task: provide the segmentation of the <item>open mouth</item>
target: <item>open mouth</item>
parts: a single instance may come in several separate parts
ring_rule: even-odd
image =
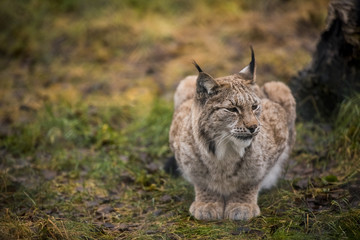
[[[249,140],[253,138],[253,135],[234,135],[234,137],[240,140]]]

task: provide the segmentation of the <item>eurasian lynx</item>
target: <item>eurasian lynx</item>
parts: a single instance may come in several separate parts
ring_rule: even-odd
[[[170,145],[183,176],[195,186],[195,201],[191,204],[190,212],[196,219],[211,220],[219,219],[246,220],[259,215],[260,210],[257,204],[258,191],[263,188],[268,188],[275,184],[284,162],[287,158],[295,140],[295,133],[294,124],[296,116],[295,108],[296,104],[289,88],[281,82],[268,82],[261,88],[255,84],[255,62],[254,53],[251,47],[252,59],[250,64],[238,73],[228,76],[215,79],[205,72],[194,62],[196,67],[199,72],[198,76],[190,76],[181,81],[175,93],[175,110],[170,131]]]

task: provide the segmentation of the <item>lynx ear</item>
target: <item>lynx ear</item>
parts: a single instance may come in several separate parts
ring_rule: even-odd
[[[250,82],[251,84],[255,83],[256,74],[256,70],[255,61],[254,52],[252,46],[250,46],[251,52],[251,61],[248,66],[247,66],[240,71],[239,73],[245,80],[249,80],[249,84]]]
[[[202,70],[198,64],[194,61],[193,62],[193,63],[199,72],[199,74],[196,83],[196,90],[197,94],[204,95],[209,95],[213,93],[218,86],[218,85],[214,79],[208,74],[202,71]]]

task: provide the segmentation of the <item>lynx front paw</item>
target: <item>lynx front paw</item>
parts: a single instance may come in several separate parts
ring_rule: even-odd
[[[216,220],[221,219],[223,218],[223,214],[224,204],[220,202],[204,202],[194,201],[191,206],[189,211],[196,219],[201,220]]]
[[[257,204],[239,203],[230,203],[226,205],[225,212],[225,218],[232,220],[247,220],[256,216],[260,215],[260,210]]]

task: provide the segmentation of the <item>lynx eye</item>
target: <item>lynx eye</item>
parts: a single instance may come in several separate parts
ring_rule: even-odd
[[[260,105],[255,104],[253,105],[252,106],[252,110],[257,110],[259,106]]]
[[[238,109],[234,107],[232,108],[226,108],[228,111],[233,112],[238,112]]]

